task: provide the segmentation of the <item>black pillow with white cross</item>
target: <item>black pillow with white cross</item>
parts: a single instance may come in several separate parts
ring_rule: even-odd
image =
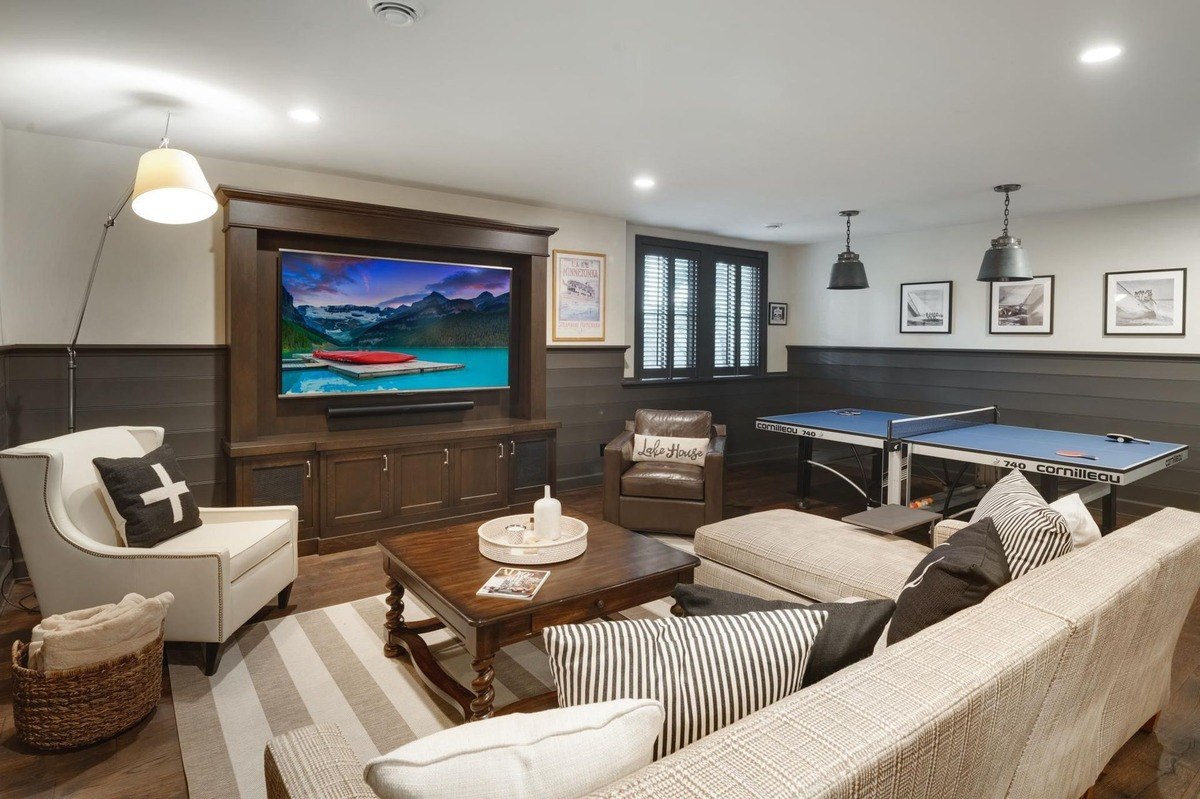
[[[128,547],[148,548],[201,525],[199,509],[189,489],[171,447],[165,444],[141,457],[114,458],[95,458],[93,462],[101,481],[106,501],[121,538]]]

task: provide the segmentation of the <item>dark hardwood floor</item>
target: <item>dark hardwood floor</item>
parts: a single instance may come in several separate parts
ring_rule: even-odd
[[[9,653],[13,641],[26,635],[40,617],[5,607],[0,613],[0,645],[6,653],[0,666],[0,798],[90,797],[95,799],[187,797],[168,679],[164,678],[164,693],[155,712],[138,726],[114,740],[82,750],[53,755],[39,754],[23,746],[15,737],[12,720]],[[1139,733],[1110,761],[1094,793],[1095,799],[1193,799],[1200,796],[1200,602],[1196,602],[1186,623],[1174,659],[1172,696],[1153,734]],[[265,609],[259,619],[320,608],[383,593],[382,557],[373,546],[335,554],[301,558],[299,575],[287,610]],[[794,479],[790,465],[776,463],[728,468],[726,516],[779,507],[792,507]],[[836,518],[861,508],[849,490],[821,480],[816,490],[827,501],[814,503],[809,511]],[[601,494],[598,487],[566,492],[561,496],[566,511],[601,516]],[[173,656],[199,664],[199,648],[170,645]],[[27,583],[16,586],[14,598],[21,598],[30,591]]]

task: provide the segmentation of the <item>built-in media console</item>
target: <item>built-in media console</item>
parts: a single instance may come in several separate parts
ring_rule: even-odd
[[[223,206],[229,354],[228,405],[230,495],[236,505],[296,504],[301,510],[301,553],[326,552],[363,545],[385,534],[488,515],[525,505],[541,495],[541,485],[555,483],[556,423],[545,419],[545,331],[547,242],[555,229],[389,207],[220,187],[216,193]]]

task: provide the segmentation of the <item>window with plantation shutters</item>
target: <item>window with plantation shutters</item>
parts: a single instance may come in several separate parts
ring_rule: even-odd
[[[635,377],[647,380],[761,375],[765,373],[766,253],[637,236],[635,249],[637,274],[635,335],[637,343]]]

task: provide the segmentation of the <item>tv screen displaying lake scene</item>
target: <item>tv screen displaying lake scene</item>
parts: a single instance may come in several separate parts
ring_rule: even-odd
[[[415,392],[502,388],[509,387],[510,303],[511,269],[499,267],[282,250],[280,306],[281,374],[280,394],[287,397],[376,392]]]

